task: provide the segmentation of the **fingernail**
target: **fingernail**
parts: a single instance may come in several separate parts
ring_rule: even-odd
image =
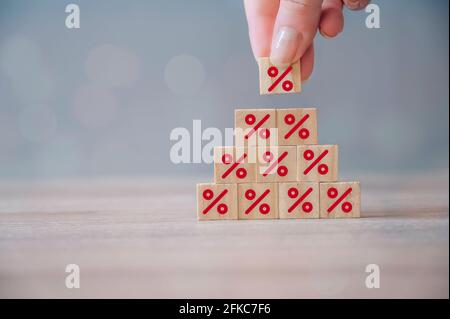
[[[271,54],[270,59],[272,64],[279,65],[288,64],[292,62],[299,47],[301,35],[297,30],[291,27],[281,27],[274,38],[272,43]]]
[[[349,9],[354,10],[359,8],[360,4],[360,0],[347,0],[347,5]]]
[[[319,31],[323,38],[324,37],[326,39],[333,39],[331,38],[333,37],[329,36],[321,30],[319,30]]]

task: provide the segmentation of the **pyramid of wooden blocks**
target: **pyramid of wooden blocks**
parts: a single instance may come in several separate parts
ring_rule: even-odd
[[[214,152],[214,183],[197,184],[197,215],[199,220],[272,219],[351,218],[360,217],[360,182],[348,182],[338,181],[338,145],[318,145],[317,130],[317,112],[315,108],[290,108],[288,109],[236,109],[235,114],[235,132],[236,146],[215,147]]]

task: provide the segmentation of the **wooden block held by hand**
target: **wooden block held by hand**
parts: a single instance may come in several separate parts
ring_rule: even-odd
[[[360,217],[360,186],[359,182],[333,182],[331,183],[325,182],[320,184],[320,203],[321,207],[320,212],[320,218],[356,218]]]
[[[223,220],[236,219],[238,218],[237,207],[237,184],[221,184],[203,183],[201,184],[197,184],[197,215],[199,220]]]
[[[274,66],[270,61],[270,57],[262,57],[258,59],[259,70],[260,90],[260,95],[269,94],[274,94],[297,93],[301,92],[300,60],[290,65],[284,66]]]
[[[249,184],[238,184],[238,219],[274,219],[278,218],[278,185],[275,183],[253,183]]]
[[[291,183],[279,183],[279,219],[300,218],[306,219],[311,218],[319,218],[320,214],[319,187],[319,183],[315,182],[295,182]]]
[[[328,181],[330,182],[338,180],[338,145],[302,145],[298,146],[297,161],[298,167],[297,174],[297,181],[314,181],[321,182]]]
[[[296,161],[297,157],[297,150],[295,146],[278,146],[276,147],[258,147],[257,156],[257,166],[256,179],[258,183],[271,182],[281,182],[296,181],[297,169],[297,165]]]
[[[267,145],[271,138],[271,133],[276,127],[276,109],[235,109],[236,146],[242,147],[249,146],[256,146],[258,143]]]
[[[315,108],[293,108],[289,109],[277,109],[277,113],[276,118],[277,118],[278,140],[278,145],[294,145],[313,144],[317,144],[317,113]]]
[[[214,182],[219,184],[222,183],[248,183],[256,181],[256,148],[223,147],[214,147]]]

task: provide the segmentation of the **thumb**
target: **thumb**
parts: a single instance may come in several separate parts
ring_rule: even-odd
[[[299,60],[311,45],[317,30],[320,20],[322,0],[281,0],[280,5],[276,19],[274,29],[274,35],[272,41],[270,60],[273,64],[278,65],[288,64]]]

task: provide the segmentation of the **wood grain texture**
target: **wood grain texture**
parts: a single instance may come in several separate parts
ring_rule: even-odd
[[[297,150],[295,146],[278,146],[274,147],[258,147],[257,156],[257,167],[256,180],[258,183],[277,182],[282,182],[295,181],[297,177]]]
[[[278,218],[278,184],[274,183],[253,183],[249,184],[238,184],[238,215],[239,219],[274,219]]]
[[[262,220],[198,222],[196,212],[196,182],[210,180],[210,176],[149,179],[64,180],[49,182],[0,181],[0,298],[49,298],[109,298],[313,298],[449,298],[449,276],[448,171],[433,175],[366,175],[350,171],[348,176],[359,176],[364,187],[361,219]],[[64,284],[66,264],[78,263],[81,274],[81,289],[67,289]],[[364,284],[366,276],[365,266],[372,263],[379,264],[381,271],[381,289],[367,289]]]
[[[338,145],[299,145],[297,151],[297,181],[329,182],[338,181],[339,172],[338,149]]]
[[[290,108],[288,109],[277,109],[277,113],[276,118],[277,118],[278,140],[278,145],[293,145],[314,144],[318,144],[317,129],[317,110],[314,108]]]
[[[214,183],[221,183],[229,184],[234,183],[247,183],[256,182],[256,149],[251,147],[250,148],[238,147],[214,147]]]
[[[360,182],[334,182],[328,183],[324,183],[320,183],[320,218],[359,218],[360,216]]]
[[[197,185],[197,216],[199,220],[229,220],[238,219],[237,204],[236,200],[237,196],[237,184],[223,184],[201,183]]]
[[[319,183],[313,182],[294,182],[290,183],[279,183],[279,218],[298,218],[302,219],[319,218],[320,209],[319,194]]]
[[[270,62],[270,58],[266,57],[262,57],[258,59],[259,71],[260,93],[261,95],[268,94],[276,94],[301,93],[301,81],[300,60],[290,65],[283,67],[276,67]],[[288,83],[288,81],[291,85],[290,89],[286,90],[284,85]],[[286,74],[282,79],[282,75],[286,73]],[[278,70],[273,72],[269,70]],[[270,72],[273,76],[269,76]],[[290,72],[288,69],[291,68]]]
[[[271,144],[274,145],[277,140],[277,136],[270,136],[270,134],[276,127],[276,109],[235,109],[235,145],[239,147],[250,147],[258,145],[267,145]],[[269,131],[269,137],[267,134]]]

